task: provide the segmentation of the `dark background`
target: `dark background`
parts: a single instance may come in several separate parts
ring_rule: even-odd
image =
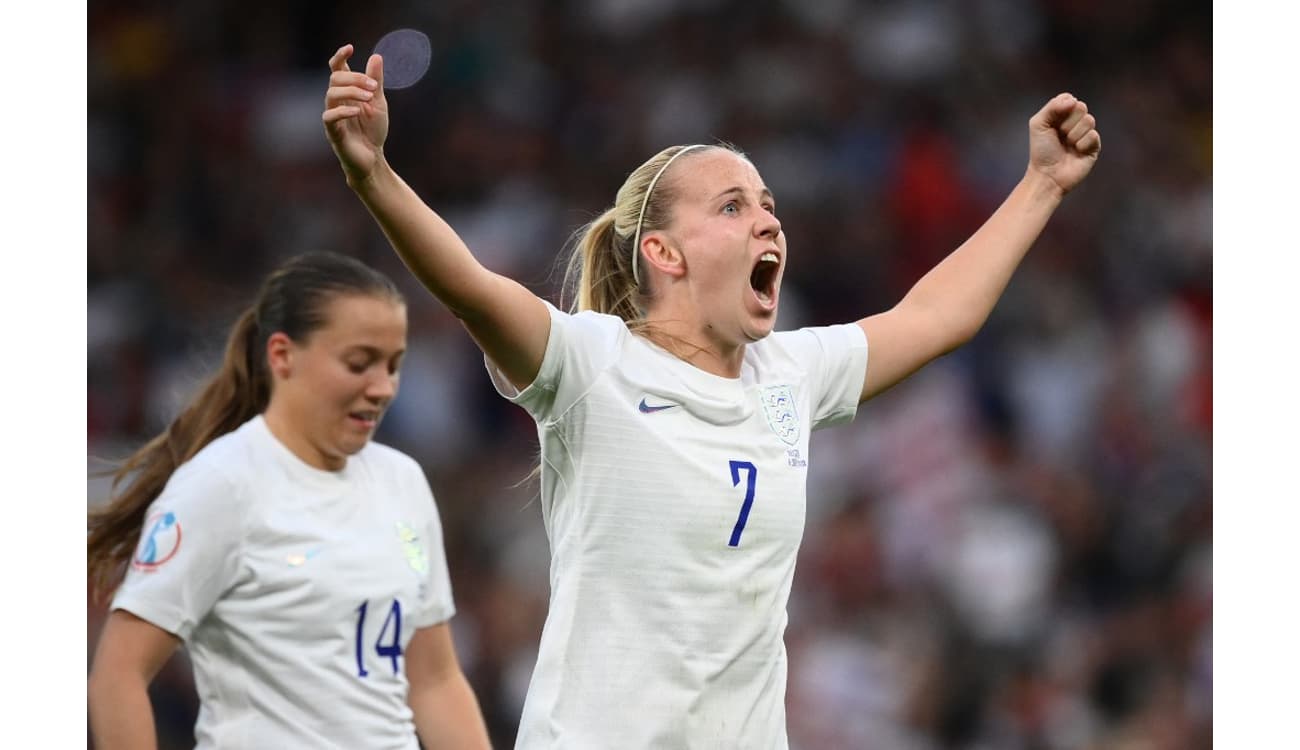
[[[606,207],[628,172],[665,145],[724,139],[747,151],[776,195],[790,250],[780,327],[850,321],[891,307],[920,275],[979,226],[1025,170],[1027,118],[1060,90],[1078,94],[1098,117],[1105,152],[1089,180],[1067,198],[977,339],[861,409],[853,425],[817,433],[810,469],[808,523],[790,604],[788,716],[792,748],[1208,748],[1212,726],[1211,441],[1212,68],[1210,4],[1150,0],[672,1],[269,3],[198,1],[92,3],[88,8],[87,418],[90,455],[119,459],[161,428],[217,359],[224,333],[262,275],[286,256],[316,248],[350,253],[386,270],[404,286],[411,304],[411,342],[400,396],[379,437],[423,463],[440,505],[458,607],[457,644],[498,746],[511,746],[546,607],[548,554],[533,485],[523,482],[537,455],[532,420],[492,392],[478,351],[456,322],[411,281],[339,171],[319,125],[329,55],[350,40],[363,56],[387,30],[417,27],[434,41],[433,67],[416,87],[388,94],[393,120],[387,150],[391,163],[461,234],[484,263],[555,299],[558,252],[571,231]],[[196,704],[184,655],[176,657],[153,687],[162,748],[190,747]],[[89,650],[105,613],[88,605]],[[104,481],[91,480],[90,503],[106,498]]]

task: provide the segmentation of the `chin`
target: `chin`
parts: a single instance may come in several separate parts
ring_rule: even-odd
[[[364,438],[350,437],[340,442],[337,448],[339,454],[345,458],[356,454],[363,450],[370,441],[370,436]]]
[[[755,327],[747,327],[743,332],[748,343],[752,343],[760,341],[770,335],[773,331],[774,325],[769,324]]]

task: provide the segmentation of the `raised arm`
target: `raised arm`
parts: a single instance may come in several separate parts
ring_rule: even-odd
[[[330,60],[331,75],[322,119],[330,142],[351,187],[367,207],[400,257],[420,282],[458,317],[483,351],[519,389],[527,386],[538,373],[549,335],[550,319],[543,302],[519,283],[491,271],[480,264],[454,230],[419,198],[389,165],[382,152],[390,121],[383,86],[383,62],[379,55],[370,56],[364,73],[351,71],[347,63],[353,52],[352,45],[343,45]]]
[[[965,242],[919,280],[893,309],[857,321],[866,333],[870,348],[869,363],[861,397],[862,402],[894,385],[930,361],[969,341],[984,324],[1015,270],[1064,197],[1088,175],[1099,155],[1101,143],[1095,120],[1084,103],[1066,92],[1052,99],[1030,119],[1030,161],[1024,177],[993,215]]]

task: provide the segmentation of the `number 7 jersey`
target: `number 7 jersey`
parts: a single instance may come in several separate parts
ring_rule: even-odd
[[[519,748],[785,748],[786,608],[804,524],[809,431],[853,419],[866,370],[867,348],[863,330],[852,324],[779,333],[748,345],[739,379],[708,374],[628,331],[620,318],[588,312],[570,316],[551,307],[551,333],[538,377],[520,393],[488,362],[497,390],[535,417],[541,445],[541,508],[551,548],[550,605],[518,735]]]

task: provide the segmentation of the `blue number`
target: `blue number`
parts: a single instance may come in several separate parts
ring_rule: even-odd
[[[362,649],[362,635],[368,602],[364,602],[358,609],[359,615],[356,628],[355,649],[356,658],[358,673],[359,677],[365,677],[370,673],[364,668]]]
[[[729,546],[737,547],[746,524],[754,500],[757,470],[751,462],[731,460],[729,464],[734,487],[740,483],[740,470],[744,469],[748,471],[746,494],[736,523],[729,542]]]
[[[394,674],[398,672],[398,659],[402,655],[401,640],[401,611],[400,602],[394,599],[388,615],[382,627],[374,646],[376,653],[381,657],[390,658]],[[364,602],[358,609],[358,619],[356,628],[355,649],[358,677],[368,677],[369,672],[364,666],[362,640],[368,602]],[[391,641],[386,645],[382,644],[389,631],[390,623],[393,627]]]
[[[375,646],[376,653],[383,657],[391,658],[393,673],[398,674],[398,659],[403,652],[400,645],[401,623],[401,610],[399,601],[394,599],[392,607],[384,623],[379,636],[376,641]],[[389,630],[390,622],[394,625],[391,643],[385,646],[381,644]]]

